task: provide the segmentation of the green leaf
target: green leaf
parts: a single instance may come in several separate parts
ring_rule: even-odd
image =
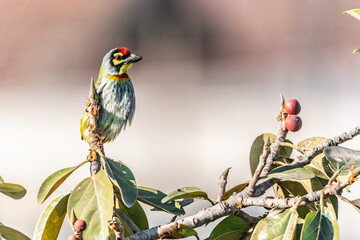
[[[174,201],[169,201],[165,203],[160,202],[165,196],[166,198],[166,194],[158,190],[146,187],[142,187],[138,186],[138,200],[146,204],[151,206],[162,210],[163,211],[177,215],[181,215],[186,214],[184,210],[178,202]]]
[[[66,180],[68,176],[78,168],[78,166],[74,167],[70,167],[59,170],[49,176],[42,184],[40,188],[37,196],[37,200],[38,204],[42,204],[62,183]]]
[[[27,236],[20,232],[12,228],[5,226],[1,224],[0,225],[0,240],[2,237],[8,240],[31,240]]]
[[[328,140],[327,138],[323,137],[312,137],[305,139],[297,144],[298,147],[301,148],[305,149],[306,152],[310,150],[314,147],[318,146],[320,144]]]
[[[289,165],[287,166],[281,166],[274,169],[266,176],[269,177],[285,180],[300,180],[307,179],[315,177],[314,173],[305,168],[294,167],[294,166]]]
[[[314,192],[323,189],[327,184],[329,179],[322,172],[317,169],[310,166],[306,166],[305,168],[311,171],[315,174],[315,177],[311,179],[307,179],[300,181],[300,182],[305,189],[308,193]],[[324,199],[324,205],[333,211],[337,217],[338,209],[338,201],[336,197],[335,196],[331,196],[328,198]]]
[[[241,218],[237,216],[229,216],[225,218],[212,230],[212,231],[209,238],[211,240],[237,240],[241,238],[251,227],[246,221]]]
[[[235,186],[232,188],[226,191],[223,197],[223,201],[224,200],[228,199],[232,194],[233,196],[233,193],[238,193],[245,189],[248,186],[249,182],[250,181],[246,181],[246,182],[239,185]]]
[[[45,207],[38,220],[34,231],[33,240],[56,240],[62,225],[64,218],[66,214],[67,204],[70,193],[64,193],[54,199]]]
[[[351,205],[360,213],[360,198],[358,199],[353,200],[351,201],[346,198],[345,198],[340,195],[339,194],[339,198],[347,203],[349,203]]]
[[[263,151],[263,147],[265,142],[269,137],[270,139],[270,143],[274,143],[276,139],[276,135],[270,133],[266,133],[257,137],[254,141],[251,147],[250,154],[250,160],[249,158],[250,164],[251,176],[252,176],[256,169],[259,162],[259,158],[261,155]],[[283,156],[284,157],[290,157],[292,151],[292,147],[281,147],[280,150],[279,155]],[[287,140],[285,140],[286,142],[291,143],[291,141]]]
[[[4,183],[4,181],[2,177],[0,175],[0,183]]]
[[[189,205],[194,202],[194,198],[187,198],[185,199],[181,199],[175,200],[176,204],[177,206],[177,204],[181,206],[182,208],[188,205]],[[164,210],[155,207],[151,207],[150,210],[151,211],[162,211]]]
[[[293,197],[305,195],[307,194],[307,192],[303,186],[300,183],[292,181],[282,181],[277,184],[284,189],[285,194],[284,198],[291,197]]]
[[[273,190],[276,197],[282,198],[286,198],[286,191],[284,191],[284,189],[277,183],[276,182],[273,186]]]
[[[136,201],[138,194],[138,190],[136,184],[135,178],[133,174],[129,168],[124,164],[113,160],[104,156],[101,157],[104,159],[105,164],[105,168],[106,172],[113,183],[114,184],[119,188],[121,192],[121,196],[123,201],[127,207],[131,207]]]
[[[324,213],[327,218],[329,219],[332,224],[334,231],[334,235],[333,240],[340,240],[340,234],[339,227],[338,223],[337,218],[331,209],[329,209],[325,207],[324,209]]]
[[[323,153],[324,157],[321,159],[323,170],[323,171],[329,179],[330,178],[333,176],[334,172],[331,167],[330,164],[330,163],[327,159]]]
[[[121,200],[121,196],[118,196],[120,195],[116,193],[117,201],[116,209],[117,209],[130,218],[134,223],[140,230],[144,230],[149,228],[147,217],[143,209],[137,200],[134,205],[132,207],[128,208]]]
[[[299,220],[297,223],[295,236],[294,240],[300,240],[302,227],[303,227],[303,223],[299,223]],[[301,219],[300,217],[298,220]]]
[[[307,240],[311,239],[322,240],[329,240],[334,239],[334,229],[331,221],[326,214],[322,214],[320,210],[316,211],[318,212],[310,212],[306,217],[304,222],[301,236],[301,240]]]
[[[351,10],[345,11],[344,14],[347,14],[359,20],[360,20],[360,9],[353,9]]]
[[[311,137],[302,141],[297,145],[299,148],[306,149],[305,152],[307,152],[313,148],[324,142],[328,140],[327,138],[321,137]],[[322,171],[324,171],[324,168],[322,162],[322,158],[324,157],[324,153],[320,153],[314,157],[311,162],[313,165]]]
[[[167,233],[161,236],[160,235],[161,239],[179,239],[188,237],[193,236],[197,236],[197,232],[190,227],[186,225],[183,224],[175,223],[170,228]]]
[[[360,213],[360,199],[356,199],[352,201],[351,202],[353,207]]]
[[[147,217],[143,209],[139,203],[139,202],[136,201],[134,205],[130,208],[127,208],[126,211],[127,214],[134,223],[138,226],[140,230],[145,230],[149,228]]]
[[[275,196],[284,198],[293,197],[306,195],[308,193],[304,187],[299,182],[289,181],[282,181],[278,183],[278,186],[281,190],[282,195],[279,196],[278,192]],[[304,218],[309,213],[309,209],[305,206],[299,206],[297,209],[298,215],[299,213],[299,217]],[[314,208],[315,207],[313,203],[309,203],[310,206]]]
[[[67,211],[69,219],[71,218],[71,210],[73,207],[74,212],[78,219],[83,219],[87,224],[87,228],[83,234],[83,239],[106,239],[109,235],[108,220],[112,220],[113,206],[113,187],[104,170],[100,170],[99,172],[90,178],[86,178],[77,185],[71,194],[69,199]]]
[[[175,201],[182,207],[186,207],[185,206],[189,205],[194,202],[194,199],[192,198],[187,198],[183,199],[179,199]]]
[[[266,218],[259,221],[254,230],[251,240],[274,240],[272,239],[281,240],[285,240],[292,239],[295,235],[298,216],[297,212],[291,209],[289,209],[279,214],[274,215],[270,215]]]
[[[20,185],[16,184],[8,183],[0,183],[0,192],[14,199],[20,199],[25,196],[26,192],[26,189]]]
[[[188,198],[199,198],[208,199],[207,193],[200,189],[201,188],[193,187],[184,187],[175,190],[169,193],[168,194],[168,195],[161,200],[161,203],[164,203],[172,200]]]
[[[339,176],[347,175],[351,166],[358,167],[360,167],[360,151],[356,151],[351,149],[346,148],[337,146],[332,146],[324,149],[324,153],[330,164],[331,169],[335,172],[337,170],[341,169]]]

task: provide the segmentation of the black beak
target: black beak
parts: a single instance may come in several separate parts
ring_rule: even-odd
[[[130,54],[125,60],[126,63],[135,63],[141,60],[143,57],[139,55],[134,54]]]

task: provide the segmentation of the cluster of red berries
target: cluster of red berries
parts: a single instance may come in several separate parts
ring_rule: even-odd
[[[77,240],[79,239],[77,235],[78,235],[83,232],[86,228],[86,223],[85,221],[81,219],[77,219],[73,224],[73,229],[75,233],[75,234],[70,235],[68,239],[69,240]]]
[[[300,117],[296,115],[300,112],[301,108],[300,103],[295,99],[287,99],[284,104],[284,108],[287,114],[288,114],[285,119],[285,125],[288,130],[294,132],[299,131],[302,126],[302,121]]]

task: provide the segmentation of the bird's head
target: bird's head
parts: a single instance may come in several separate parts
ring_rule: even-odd
[[[142,58],[140,55],[132,54],[127,48],[123,47],[119,48],[117,48],[113,49],[106,54],[103,60],[102,66],[108,75],[120,75],[128,72],[126,71],[131,67],[133,63],[140,61]]]

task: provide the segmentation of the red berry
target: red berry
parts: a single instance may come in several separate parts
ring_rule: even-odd
[[[81,219],[78,219],[74,222],[73,227],[76,232],[80,232],[85,230],[86,228],[86,223],[85,221]]]
[[[292,115],[296,115],[301,111],[301,107],[299,102],[295,99],[287,99],[284,104],[284,107],[287,113]]]
[[[288,130],[294,132],[299,131],[302,126],[302,121],[300,117],[295,115],[288,115],[285,119],[285,125]]]
[[[69,240],[78,240],[78,238],[74,235],[70,235],[68,239]]]

